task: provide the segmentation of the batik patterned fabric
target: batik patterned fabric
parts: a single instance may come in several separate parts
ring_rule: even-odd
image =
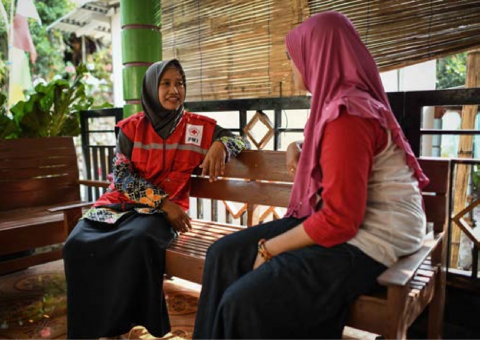
[[[87,211],[83,217],[90,220],[110,224],[114,224],[123,217],[134,212],[145,214],[164,213],[159,207],[163,199],[169,196],[162,189],[142,178],[135,172],[132,162],[123,154],[117,153],[114,160],[113,175],[115,188],[136,204],[113,204],[108,206],[94,207]],[[237,136],[233,137],[224,136],[217,139],[225,145],[227,153],[227,160],[237,156],[243,150],[251,148],[249,142]]]
[[[233,137],[223,136],[225,137],[221,137],[217,140],[223,143],[227,151],[228,156],[227,160],[229,160],[233,157],[235,157],[239,154],[244,150],[247,150],[251,148],[250,143],[246,140],[245,140],[238,136],[234,137]]]
[[[135,171],[131,162],[125,155],[117,153],[116,157],[114,160],[114,169],[113,171],[115,188],[119,191],[123,193],[132,201],[146,205],[152,208],[157,208],[161,203],[164,198],[168,196],[164,191],[146,180],[135,173]]]
[[[127,216],[135,212],[142,214],[148,214],[163,213],[162,209],[156,209],[148,207],[135,206],[134,208],[130,207],[130,210],[123,211],[121,210],[116,210],[113,208],[102,207],[94,208],[89,209],[84,215],[83,218],[99,222],[110,224],[114,224],[122,218]],[[121,209],[120,205],[116,206]]]

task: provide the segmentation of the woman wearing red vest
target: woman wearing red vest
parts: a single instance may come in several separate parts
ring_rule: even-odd
[[[188,210],[191,172],[199,165],[203,170],[202,175],[209,175],[212,181],[223,172],[225,161],[249,147],[248,143],[217,125],[215,120],[185,111],[183,106],[186,92],[186,81],[184,71],[176,59],[154,63],[146,72],[143,82],[141,101],[144,110],[116,124],[120,129],[114,163],[113,180],[108,190],[81,219],[68,238],[64,248],[64,258],[67,283],[68,317],[68,338],[93,338],[117,336],[126,333],[135,325],[143,325],[154,336],[161,337],[171,330],[162,289],[166,249],[179,232],[186,232],[191,228]]]

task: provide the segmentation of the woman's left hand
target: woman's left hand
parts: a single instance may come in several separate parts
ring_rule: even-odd
[[[226,153],[225,146],[220,141],[215,141],[211,146],[201,165],[199,166],[202,170],[202,176],[209,176],[209,181],[211,182],[217,179],[217,177],[223,175],[225,170],[225,163]]]

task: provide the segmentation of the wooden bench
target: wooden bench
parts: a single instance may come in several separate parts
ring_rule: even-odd
[[[59,259],[63,256],[60,248],[49,251],[27,255],[35,248],[59,244],[65,241],[69,231],[81,215],[81,207],[73,208],[65,212],[58,212],[52,213],[46,210],[57,206],[80,201],[77,159],[74,143],[72,137],[50,137],[46,138],[0,140],[0,258],[0,274],[6,273],[26,268],[38,264]],[[16,254],[22,254],[27,256],[12,256]]]
[[[348,325],[360,329],[390,338],[406,338],[407,329],[426,307],[430,305],[429,312],[428,338],[440,338],[442,334],[446,276],[446,245],[445,232],[447,227],[449,206],[448,198],[450,165],[448,160],[434,159],[421,159],[420,162],[431,182],[424,192],[427,220],[433,225],[421,249],[413,255],[403,258],[379,277],[378,282],[386,289],[374,295],[362,296],[352,305]],[[247,151],[227,164],[225,178],[212,183],[205,178],[193,177],[191,196],[195,197],[246,203],[247,225],[251,226],[260,223],[259,205],[268,206],[283,207],[287,206],[293,179],[285,168],[285,153],[274,151]],[[201,284],[205,254],[210,244],[222,236],[239,230],[244,227],[206,221],[193,220],[193,231],[180,236],[167,251],[166,268],[167,275],[178,277]]]
[[[348,325],[355,328],[381,335],[389,339],[405,339],[408,328],[428,306],[429,316],[427,337],[431,339],[442,337],[446,276],[446,235],[449,208],[450,164],[449,159],[420,159],[420,164],[431,181],[429,185],[424,191],[424,201],[430,230],[421,249],[412,255],[403,258],[379,276],[377,280],[384,289],[374,294],[359,297],[351,307]],[[246,151],[227,164],[225,176],[219,180],[211,183],[205,178],[192,175],[191,197],[227,201],[246,203],[247,226],[253,226],[263,221],[259,210],[260,206],[275,207],[287,207],[293,178],[285,169],[285,152],[275,151]],[[193,230],[180,236],[168,249],[166,255],[166,275],[180,278],[201,284],[204,262],[207,249],[215,240],[246,227],[235,225],[195,219],[192,222]],[[102,182],[100,185],[107,186],[108,182]],[[99,186],[92,181],[91,185]]]

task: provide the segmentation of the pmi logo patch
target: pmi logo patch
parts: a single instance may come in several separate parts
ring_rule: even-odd
[[[186,136],[185,143],[187,144],[191,144],[199,146],[201,145],[202,138],[203,132],[203,126],[201,125],[197,125],[187,124],[186,129]]]

